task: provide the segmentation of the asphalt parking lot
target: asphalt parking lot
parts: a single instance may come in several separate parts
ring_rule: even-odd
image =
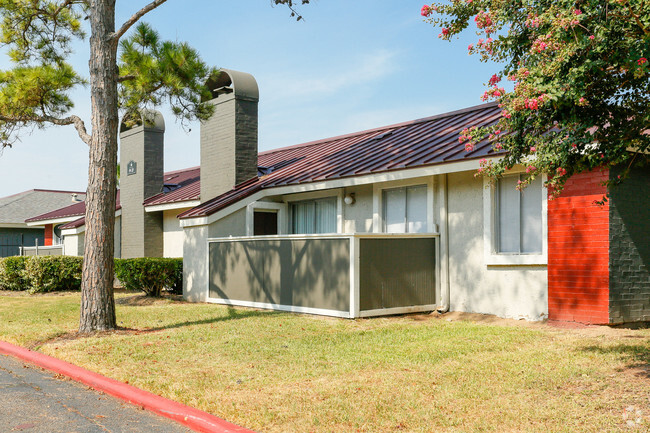
[[[27,364],[8,356],[0,355],[0,432],[57,433],[132,433],[147,432],[184,433],[192,431],[172,421],[136,407],[67,379],[58,377],[52,373]]]

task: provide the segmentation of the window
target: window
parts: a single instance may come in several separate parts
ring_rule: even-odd
[[[322,199],[295,202],[290,204],[291,226],[291,233],[296,234],[310,234],[333,233],[337,232],[337,197],[330,197]]]
[[[383,191],[383,200],[384,232],[389,233],[421,233],[427,231],[427,185],[418,185],[416,186],[388,189]]]
[[[543,207],[542,181],[539,176],[521,192],[516,189],[518,181],[523,180],[522,175],[504,177],[497,182],[495,200],[495,230],[494,249],[496,253],[507,254],[541,254],[543,250]]]

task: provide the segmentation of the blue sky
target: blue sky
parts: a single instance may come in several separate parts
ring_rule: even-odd
[[[497,69],[495,65],[481,63],[477,56],[467,56],[466,46],[477,38],[469,32],[451,44],[437,38],[439,30],[424,22],[419,12],[423,2],[419,0],[313,0],[311,4],[299,8],[306,20],[297,23],[283,6],[272,7],[270,0],[170,0],[144,18],[161,33],[161,38],[188,42],[198,50],[208,64],[251,73],[257,79],[260,90],[259,119],[259,147],[262,151],[375,127],[429,116],[478,104],[486,82]],[[34,188],[86,190],[88,148],[78,137],[72,127],[52,127],[23,135],[22,141],[0,153],[0,197]],[[165,170],[172,170],[199,165],[199,129],[196,123],[188,134],[175,121],[169,109],[162,107],[166,122],[165,149]],[[88,88],[82,88],[72,94],[75,105],[73,112],[90,124]],[[118,1],[117,23],[120,23],[148,1]],[[88,48],[81,43],[70,62],[87,78]],[[0,68],[9,68],[6,57],[1,57]]]

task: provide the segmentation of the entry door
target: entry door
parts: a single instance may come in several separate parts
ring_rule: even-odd
[[[270,212],[258,211],[254,211],[254,236],[269,235],[278,235],[278,213],[274,211]]]

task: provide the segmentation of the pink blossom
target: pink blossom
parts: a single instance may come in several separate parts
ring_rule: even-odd
[[[560,176],[564,176],[568,173],[567,172],[564,168],[560,167],[559,166],[556,170],[557,174]]]
[[[536,167],[531,165],[526,168],[526,173],[531,173],[535,171],[536,169]]]
[[[639,58],[637,62],[639,64],[637,65],[642,65],[648,62],[647,58],[643,57],[642,57],[640,58]]]
[[[466,143],[465,146],[465,150],[468,152],[470,152],[474,150],[474,145],[471,143]]]
[[[482,159],[478,162],[482,165],[484,165],[488,162],[487,161],[486,159]]]
[[[421,9],[421,15],[425,17],[428,17],[432,12],[432,10],[430,6],[428,5],[423,5]]]
[[[526,102],[526,107],[532,110],[536,110],[539,108],[537,99],[528,99]]]
[[[468,47],[468,51],[471,51],[473,48],[473,44],[469,44]]]
[[[536,147],[532,146],[534,147],[530,147],[530,151],[531,153],[535,153],[536,151]]]
[[[488,85],[493,86],[497,83],[501,81],[501,78],[495,74],[490,78],[489,83],[490,84]]]
[[[589,38],[591,40],[595,39],[595,36],[594,35],[590,35]]]
[[[504,118],[509,118],[507,119],[511,118],[511,114],[507,111],[506,110],[502,110],[502,114]]]
[[[581,15],[582,13],[582,11],[578,9],[576,9],[575,11],[574,9],[574,14],[577,15]]]
[[[449,29],[447,28],[442,28],[442,34],[446,36],[447,35],[449,34]]]

